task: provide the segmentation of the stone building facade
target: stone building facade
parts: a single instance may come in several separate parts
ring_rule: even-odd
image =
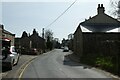
[[[16,38],[15,40],[15,44],[17,48],[23,50],[22,53],[25,54],[29,54],[29,51],[32,49],[36,49],[40,52],[38,53],[43,53],[45,49],[45,39],[44,39],[41,37],[39,35],[35,29],[34,28],[32,35],[29,35],[24,31],[21,38]]]
[[[116,32],[110,33],[112,32],[107,32],[105,31],[120,27],[120,22],[117,20],[111,17],[104,13],[104,8],[102,4],[101,7],[99,3],[98,8],[98,14],[96,16],[92,17],[91,16],[88,20],[84,20],[86,21],[80,23],[76,30],[74,34],[74,36],[73,40],[71,44],[73,45],[72,48],[73,51],[75,55],[76,55],[80,58],[82,55],[91,54],[104,54],[108,55],[111,54],[115,54],[113,53],[118,54],[120,51],[120,33],[118,32],[114,33]],[[81,24],[84,28],[84,26],[92,31],[93,32],[83,32],[81,29]]]
[[[95,53],[103,55],[102,54],[104,55],[117,54],[120,52],[120,33],[110,32],[109,33],[103,32],[96,32],[92,33],[88,32],[84,32],[83,35],[83,44],[84,52],[83,50],[84,54],[97,54]]]
[[[82,56],[83,52],[83,41],[82,32],[80,27],[79,25],[74,34],[73,45],[73,50],[74,54],[80,57]]]
[[[34,28],[33,33],[33,34],[29,36],[30,40],[30,47],[32,48],[36,48],[40,50],[40,49],[43,50],[45,49],[45,39],[44,39],[38,35],[38,34]]]
[[[100,55],[104,55],[108,56],[116,54],[114,55],[120,55],[120,34],[119,32],[115,33],[117,32],[106,32],[108,33],[104,32],[82,32],[80,27],[79,26],[74,34],[74,38],[72,42],[70,43],[72,46],[71,50],[73,50],[73,54],[80,58],[81,57],[87,55],[92,55],[96,54]]]
[[[0,25],[0,39],[2,39],[2,33],[3,27],[4,26]]]
[[[0,25],[0,39],[7,39],[11,40],[11,46],[14,46],[15,38],[15,34],[13,34],[10,32],[6,30],[5,30],[3,25]]]

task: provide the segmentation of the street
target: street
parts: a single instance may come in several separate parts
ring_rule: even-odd
[[[24,67],[27,62],[32,59],[36,57],[37,56],[27,55],[21,55],[19,61],[17,65],[13,66],[13,69],[12,70],[8,70],[5,68],[2,69],[2,74],[1,72],[2,78],[18,78],[18,77],[20,73],[21,68]]]
[[[108,75],[101,72],[96,71],[91,68],[93,67],[90,67],[84,66],[79,63],[74,62],[65,57],[65,55],[70,54],[69,52],[62,52],[62,50],[58,49],[54,49],[56,50],[53,50],[47,53],[45,53],[39,56],[28,65],[21,75],[20,78],[72,78],[70,79],[75,78],[112,78],[108,76]]]
[[[5,80],[9,80],[7,79],[14,80],[35,79],[39,80],[44,79],[51,79],[51,80],[55,79],[80,80],[78,79],[86,80],[88,79],[93,80],[93,79],[97,80],[101,79],[114,80],[120,80],[120,58],[119,60],[120,54],[120,0],[95,0],[91,1],[87,0],[33,0],[12,0],[4,1],[4,0],[0,2],[1,14],[1,19],[4,18],[0,23],[0,68],[1,66],[0,73],[0,79]]]

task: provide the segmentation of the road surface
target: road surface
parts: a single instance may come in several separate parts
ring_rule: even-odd
[[[53,50],[47,53],[43,54],[39,56],[28,65],[25,69],[23,73],[22,73],[20,78],[67,78],[75,80],[72,78],[112,78],[108,76],[108,75],[101,72],[97,71],[93,69],[91,68],[93,67],[88,67],[84,66],[79,63],[74,62],[70,60],[71,59],[65,57],[65,55],[69,54],[69,52],[62,52],[62,50],[58,49],[54,49],[56,50]]]
[[[2,78],[18,78],[19,77],[20,71],[21,70],[22,66],[24,67],[25,64],[32,59],[38,56],[33,56],[33,55],[22,55],[20,56],[19,61],[17,65],[13,66],[13,69],[12,70],[8,70],[6,68],[3,68],[3,72],[2,73],[0,73],[0,75],[2,75]],[[12,80],[12,79],[11,79]],[[14,80],[14,79],[13,80]]]

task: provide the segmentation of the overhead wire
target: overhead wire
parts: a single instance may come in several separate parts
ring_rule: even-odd
[[[75,0],[66,10],[62,13],[52,22],[47,26],[44,28],[48,28],[49,27],[53,24],[63,15],[74,5],[77,0]]]

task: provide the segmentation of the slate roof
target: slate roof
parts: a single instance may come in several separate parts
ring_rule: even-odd
[[[4,29],[4,25],[1,25],[0,23],[0,27],[3,31],[1,32],[7,34],[14,36],[16,35]]]
[[[87,20],[85,20],[85,21],[80,23],[80,25],[81,25],[86,28],[90,30],[90,31],[97,32],[103,32],[117,28],[119,28],[120,26],[120,22],[116,19],[115,19],[108,15],[104,13],[104,8],[102,3],[100,8],[100,4],[99,3],[98,10],[98,14],[92,17]],[[100,10],[102,11],[99,11]]]

